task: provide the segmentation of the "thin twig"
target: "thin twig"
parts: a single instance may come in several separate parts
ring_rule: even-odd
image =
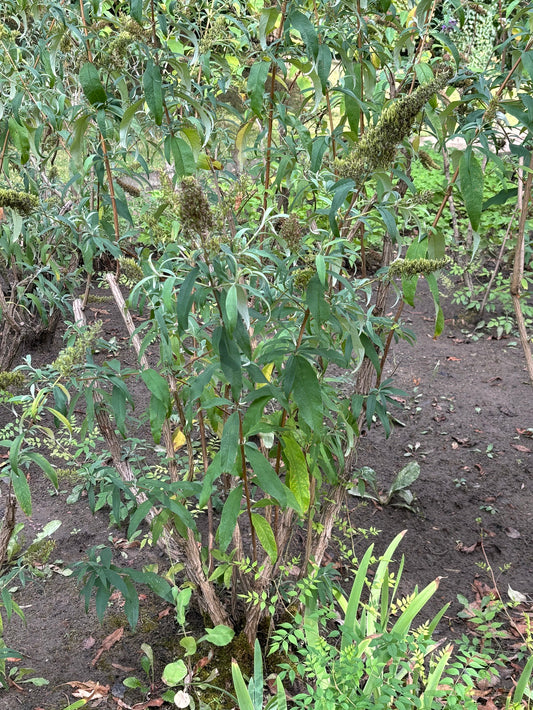
[[[528,215],[528,208],[531,195],[531,191],[533,176],[533,152],[529,164],[527,177],[523,186],[523,191],[519,203],[521,211],[520,214],[514,260],[513,271],[510,288],[512,297],[520,339],[523,349],[528,373],[531,385],[533,386],[533,358],[521,305],[521,283],[524,271],[524,259],[525,253],[524,242],[525,228]]]

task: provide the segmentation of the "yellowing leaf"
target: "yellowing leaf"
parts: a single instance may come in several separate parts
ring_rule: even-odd
[[[174,451],[176,451],[184,445],[186,441],[186,439],[184,435],[180,429],[177,429],[173,437],[173,445]]]
[[[219,161],[212,158],[204,153],[200,153],[198,157],[197,166],[202,169],[207,170],[220,170],[223,168],[223,164]]]
[[[266,365],[262,368],[262,372],[263,374],[269,383],[271,381],[272,373],[274,368],[274,364],[273,362]],[[264,386],[265,386],[266,383],[258,383],[256,387],[258,389]]]
[[[406,19],[405,26],[406,27],[416,26],[416,11],[417,9],[415,5],[409,12]]]

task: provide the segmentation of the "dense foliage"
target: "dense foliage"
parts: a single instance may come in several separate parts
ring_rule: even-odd
[[[320,565],[353,473],[353,460],[360,432],[377,422],[390,434],[389,404],[397,392],[382,372],[393,339],[412,338],[401,322],[402,303],[413,303],[419,278],[424,275],[435,303],[435,336],[442,332],[444,317],[439,301],[438,273],[454,260],[463,265],[488,246],[482,213],[492,205],[517,204],[511,293],[519,318],[526,255],[532,256],[526,229],[530,190],[533,60],[530,5],[522,0],[504,6],[493,4],[328,1],[118,2],[53,3],[6,0],[1,10],[0,201],[5,216],[0,226],[1,368],[7,369],[28,337],[50,333],[86,283],[68,346],[54,363],[39,370],[25,366],[33,388],[12,402],[21,411],[16,438],[0,442],[8,451],[13,497],[27,514],[32,506],[24,470],[33,461],[54,479],[49,463],[30,448],[27,436],[49,416],[81,439],[96,430],[109,450],[115,468],[103,467],[95,449],[84,450],[90,490],[103,492],[117,522],[129,518],[128,536],[136,535],[144,519],[151,521],[150,541],[163,543],[215,625],[242,629],[252,644],[263,615],[276,612],[272,580],[293,584],[295,538],[299,577]],[[97,609],[102,615],[114,587],[126,596],[129,620],[136,621],[134,582],[144,580],[169,600],[176,596],[164,578],[114,567],[109,554],[95,552],[78,568],[87,600],[95,586]],[[99,340],[97,324],[84,331],[82,310],[91,296],[91,285],[103,274],[129,328],[139,367],[127,368],[112,345]],[[427,142],[443,155],[446,181],[434,193],[414,166],[432,167]],[[134,406],[140,384],[149,390],[148,429],[139,429]],[[483,190],[487,165],[495,176],[494,195]],[[85,401],[81,435],[73,413]],[[128,296],[125,305],[117,285],[118,275]],[[466,231],[454,228],[459,210]],[[108,348],[106,357],[91,354]]]

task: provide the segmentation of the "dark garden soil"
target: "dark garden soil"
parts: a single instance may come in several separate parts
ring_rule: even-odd
[[[379,426],[361,439],[357,465],[373,467],[384,490],[398,471],[412,459],[420,463],[421,476],[410,488],[416,497],[417,511],[378,505],[349,496],[351,527],[383,531],[373,541],[380,552],[401,529],[407,531],[400,549],[405,555],[405,568],[400,589],[404,594],[441,576],[439,591],[428,607],[428,616],[437,612],[445,602],[452,602],[436,634],[453,640],[471,631],[457,615],[462,608],[456,599],[458,592],[473,602],[494,586],[494,580],[484,567],[490,562],[503,600],[508,601],[508,586],[528,597],[521,611],[531,611],[533,595],[533,437],[533,399],[519,344],[512,338],[497,340],[484,335],[474,341],[453,305],[445,304],[446,328],[440,339],[433,340],[432,305],[421,296],[415,309],[405,308],[404,317],[417,336],[416,348],[400,342],[390,357],[389,370],[406,395],[395,413],[399,421],[388,441]],[[31,577],[14,595],[26,615],[25,625],[16,615],[3,627],[5,644],[23,654],[22,665],[50,682],[47,686],[35,687],[23,683],[0,692],[0,710],[61,710],[75,700],[70,682],[98,683],[109,688],[99,708],[130,707],[147,699],[124,688],[121,681],[129,675],[147,680],[141,667],[142,643],[151,644],[156,662],[156,682],[160,677],[163,665],[175,659],[179,633],[166,604],[149,593],[142,594],[140,622],[135,633],[128,630],[119,597],[113,603],[101,627],[92,608],[87,615],[73,580],[60,574],[96,543],[114,546],[117,565],[166,564],[157,550],[122,547],[122,531],[108,528],[108,514],[91,515],[85,499],[69,506],[65,501],[73,483],[63,481],[59,495],[36,473],[32,473],[34,513],[29,521],[18,512],[18,521],[25,523],[27,540],[51,519],[61,520],[51,561],[59,560],[46,577]],[[112,304],[105,304],[96,315],[104,320],[106,337],[122,336],[122,325]],[[328,557],[346,577],[346,568],[334,542]],[[370,542],[356,533],[355,550],[359,557]],[[35,362],[54,359],[55,352],[33,352]],[[118,641],[98,655],[105,638],[114,633]],[[509,655],[516,638],[504,640]],[[56,347],[62,343],[58,333]]]

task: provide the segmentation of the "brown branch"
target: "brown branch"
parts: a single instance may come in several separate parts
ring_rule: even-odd
[[[243,422],[242,414],[239,410],[239,435],[240,443],[241,465],[241,476],[244,484],[244,488],[247,511],[251,532],[253,557],[253,561],[257,562],[257,547],[255,530],[252,522],[251,499],[248,479],[244,445]]]
[[[520,213],[512,276],[511,281],[510,290],[512,297],[520,339],[523,349],[528,373],[531,385],[533,386],[533,358],[521,305],[521,283],[524,271],[524,263],[525,247],[524,242],[525,228],[528,216],[528,208],[531,195],[531,191],[533,176],[533,152],[530,158],[527,177],[523,185],[522,194],[519,195]]]

